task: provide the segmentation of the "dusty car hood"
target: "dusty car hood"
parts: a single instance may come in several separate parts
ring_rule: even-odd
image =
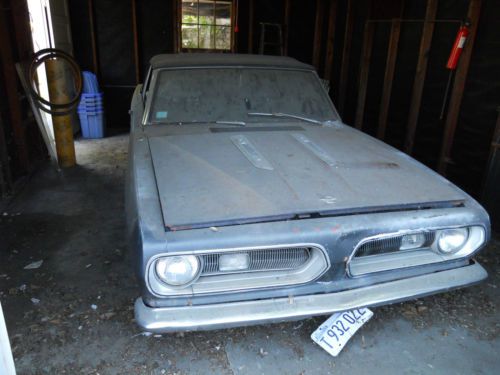
[[[305,125],[297,127],[295,131],[250,131],[244,128],[233,129],[229,132],[204,132],[192,134],[178,134],[149,136],[149,140],[164,221],[167,228],[175,230],[284,219],[299,218],[303,215],[325,215],[407,207],[460,201],[464,198],[462,193],[452,185],[399,152],[367,136],[347,127],[335,128]]]

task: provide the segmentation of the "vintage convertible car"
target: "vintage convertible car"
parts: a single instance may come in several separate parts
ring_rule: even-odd
[[[145,84],[137,87],[132,98],[129,167],[126,187],[128,234],[142,296],[135,303],[136,322],[145,330],[159,332],[218,328],[289,320],[406,300],[473,284],[486,278],[487,272],[472,258],[490,238],[489,216],[476,201],[441,176],[399,151],[361,132],[343,124],[319,78],[312,67],[287,57],[217,54],[180,54],[154,56]]]

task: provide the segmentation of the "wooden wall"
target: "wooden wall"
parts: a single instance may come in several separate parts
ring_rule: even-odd
[[[257,52],[260,33],[260,22],[283,23],[288,55],[316,66],[320,75],[331,80],[331,95],[346,123],[359,126],[367,133],[380,137],[381,118],[385,124],[383,139],[397,148],[407,151],[410,137],[412,155],[433,169],[441,167],[443,144],[448,138],[452,141],[443,172],[453,181],[478,198],[482,189],[492,134],[496,120],[496,109],[500,104],[500,2],[493,0],[482,0],[476,38],[463,88],[461,104],[455,112],[457,130],[445,137],[446,119],[438,118],[448,78],[445,64],[458,27],[458,23],[441,22],[435,23],[429,51],[426,55],[427,69],[422,88],[422,98],[414,134],[408,138],[408,126],[413,106],[412,96],[424,23],[407,20],[421,21],[426,15],[428,0],[389,0],[382,2],[367,0],[239,0],[239,32],[236,36],[237,53]],[[128,107],[134,87],[146,71],[149,59],[156,54],[174,52],[174,0],[70,0],[70,10],[75,57],[84,69],[97,72],[105,94],[108,126],[123,129],[128,129]],[[29,160],[25,124],[22,128],[13,121],[10,106],[2,96],[0,105],[11,161],[16,172],[26,173]],[[470,0],[435,0],[437,4],[435,17],[440,20],[461,20],[467,16]],[[367,72],[362,69],[366,20],[389,20],[373,23],[369,30],[373,40]],[[404,21],[399,24],[397,47],[392,60],[387,58],[392,34],[394,44],[394,24],[390,20],[399,17]],[[9,41],[16,46],[19,35],[12,32],[22,23],[12,23],[12,12],[3,10],[1,16],[9,15]],[[365,84],[366,92],[362,116],[358,116],[361,90],[360,83]],[[0,0],[6,9],[22,1]],[[391,92],[384,104],[381,100],[389,85]],[[387,71],[388,61],[393,61],[395,69]],[[387,76],[393,77],[392,85],[387,84]],[[14,50],[12,58],[19,59]]]
[[[315,64],[321,76],[327,76],[331,81],[331,95],[346,123],[354,125],[359,104],[360,82],[364,73],[360,70],[366,21],[399,19],[422,21],[426,15],[427,0],[389,0],[382,2],[367,0],[239,0],[237,53],[257,52],[260,33],[260,22],[274,22],[284,24],[288,54],[303,62]],[[138,8],[136,12],[140,71],[144,75],[151,55],[174,52],[174,23],[173,0],[90,0],[93,4],[99,73],[108,104],[108,125],[124,128],[128,126],[127,108],[136,80],[134,61],[133,4]],[[478,195],[481,190],[491,137],[496,118],[496,108],[500,103],[500,49],[497,44],[500,39],[500,2],[493,0],[483,0],[476,40],[466,81],[448,162],[444,168],[447,176],[471,193]],[[395,55],[391,92],[385,105],[386,113],[381,115],[381,97],[387,82],[387,61],[392,22],[374,23],[371,30],[373,41],[366,85],[366,100],[361,123],[362,130],[377,137],[382,116],[386,124],[383,139],[395,147],[407,151],[407,132],[412,103],[412,95],[424,22],[402,22],[399,26],[399,38]],[[420,108],[414,134],[411,138],[411,154],[433,169],[437,169],[440,163],[446,119],[439,119],[448,76],[445,66],[459,23],[437,22],[434,27],[428,58]],[[83,68],[93,70],[88,11],[89,0],[72,0],[71,7],[75,53]],[[462,21],[467,15],[470,0],[437,0],[435,19]]]
[[[32,44],[30,34],[29,17],[26,2],[18,0],[0,0],[0,198],[11,193],[16,180],[30,173],[40,161],[47,158],[47,153],[41,137],[18,79],[14,63],[30,58],[32,51]]]

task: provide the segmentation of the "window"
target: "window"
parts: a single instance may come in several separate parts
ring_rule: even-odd
[[[182,49],[230,50],[232,45],[232,1],[204,0],[182,0],[181,5],[181,45]]]
[[[159,71],[154,84],[155,86],[149,109],[151,123],[163,123],[196,122],[207,123],[219,121],[270,122],[289,122],[297,120],[286,118],[249,116],[247,112],[284,113],[324,121],[328,120],[335,121],[338,117],[316,74],[310,71],[264,68],[216,68],[170,69]]]

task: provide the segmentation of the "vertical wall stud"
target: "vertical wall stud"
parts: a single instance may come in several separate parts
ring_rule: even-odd
[[[444,133],[438,165],[438,172],[445,175],[447,165],[449,162],[454,139],[455,131],[457,126],[459,113],[464,90],[476,35],[478,26],[481,7],[481,0],[470,0],[467,17],[471,22],[470,32],[457,68],[450,99],[447,116],[446,117]]]
[[[319,68],[321,52],[322,42],[321,44],[322,38],[323,25],[324,15],[324,11],[325,5],[324,0],[316,0],[316,11],[315,28],[314,35],[313,52],[312,63],[318,71]]]
[[[401,19],[393,19],[391,25],[391,30],[388,49],[382,94],[378,123],[377,137],[383,140],[385,137],[391,96],[397,56],[401,25]]]
[[[359,79],[358,92],[357,105],[355,119],[355,127],[358,129],[362,129],[364,118],[364,114],[365,108],[369,74],[370,63],[373,43],[373,35],[376,25],[368,20],[365,24],[360,68]]]
[[[99,66],[98,51],[96,37],[94,10],[93,0],[88,0],[89,25],[90,31],[91,42],[92,52],[93,70],[97,77],[99,77]]]
[[[138,33],[137,12],[137,4],[136,0],[131,0],[132,14],[132,22],[133,40],[134,54],[135,76],[136,84],[139,84],[141,81],[141,72],[139,52],[139,37]]]
[[[12,128],[14,141],[16,145],[17,152],[16,152],[19,165],[23,172],[28,172],[30,168],[28,146],[27,148],[25,127],[23,123],[23,113],[19,99],[18,94],[17,74],[15,68],[15,62],[13,54],[14,46],[12,45],[10,36],[12,31],[8,26],[7,15],[6,11],[0,11],[0,60],[2,61],[3,77],[6,92],[8,93],[7,100],[9,108],[10,122]],[[7,8],[4,3],[0,1],[0,6]]]
[[[284,56],[288,56],[289,27],[290,19],[290,4],[291,0],[285,0],[284,18],[283,37],[283,44]]]
[[[0,113],[0,198],[8,192],[12,187],[12,178],[9,159],[7,149],[7,143],[5,137],[5,132],[3,122]]]
[[[354,20],[354,16],[352,0],[348,0],[347,3],[346,19],[346,23],[344,35],[344,40],[341,61],[338,95],[339,99],[338,103],[340,112],[343,116],[344,112],[346,99],[348,78],[349,78],[350,58],[351,45],[353,30]],[[368,10],[368,19],[370,13]],[[371,49],[371,43],[370,46]]]
[[[413,150],[414,140],[421,104],[422,95],[425,81],[428,62],[428,56],[431,45],[434,28],[438,2],[437,0],[428,0],[427,5],[424,25],[421,40],[419,53],[414,81],[412,92],[407,129],[406,133],[404,149],[406,153],[411,154]]]
[[[324,78],[330,81],[332,77],[333,64],[334,56],[334,43],[336,27],[336,19],[338,0],[331,0],[330,5],[328,21],[328,31],[326,52],[324,72]]]
[[[248,23],[248,53],[253,53],[254,39],[254,0],[249,0],[249,7],[248,18],[249,16]]]

